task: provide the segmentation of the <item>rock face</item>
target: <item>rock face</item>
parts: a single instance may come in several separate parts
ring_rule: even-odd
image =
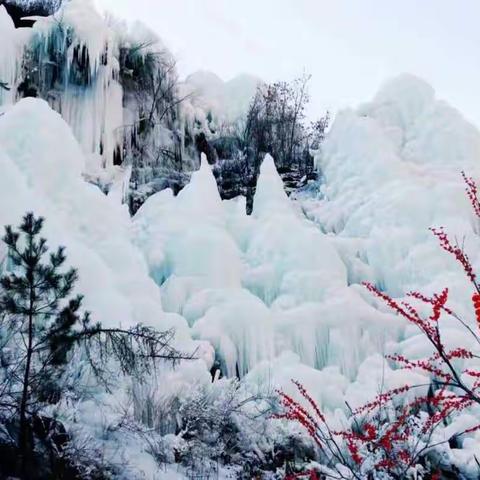
[[[216,150],[208,140],[204,132],[201,132],[195,136],[195,144],[199,154],[205,154],[208,162],[211,165],[215,164],[218,160],[218,155]]]
[[[0,0],[0,6],[3,5],[13,21],[16,28],[20,28],[31,27],[35,24],[36,20],[31,19],[27,19],[24,17],[45,17],[53,14],[60,8],[61,0],[38,0],[34,1],[10,0]]]

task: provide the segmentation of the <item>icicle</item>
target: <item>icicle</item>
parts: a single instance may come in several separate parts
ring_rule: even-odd
[[[19,60],[17,52],[18,37],[13,23],[4,6],[0,4],[0,36],[1,40],[0,53],[0,84],[0,106],[12,103],[14,96],[14,86],[16,78],[17,63]]]
[[[113,166],[115,151],[123,145],[123,132],[121,128],[124,123],[123,112],[123,90],[118,81],[118,46],[115,34],[105,21],[96,11],[91,0],[73,0],[64,3],[61,9],[55,16],[39,19],[33,28],[31,45],[38,53],[41,66],[50,62],[51,50],[57,55],[66,59],[61,78],[56,80],[60,84],[60,98],[49,98],[50,105],[60,113],[70,126],[86,153],[100,154],[104,160],[104,167],[109,169]],[[52,87],[50,78],[45,78],[45,72],[38,72],[44,76],[41,89],[48,93]]]

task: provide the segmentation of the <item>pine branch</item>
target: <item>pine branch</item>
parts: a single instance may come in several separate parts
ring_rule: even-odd
[[[179,351],[170,345],[174,337],[174,331],[170,330],[163,332],[159,332],[152,328],[141,325],[137,325],[129,329],[115,328],[103,328],[98,324],[92,327],[88,325],[88,319],[87,323],[82,331],[76,334],[73,341],[83,343],[88,353],[94,347],[100,360],[94,360],[94,356],[89,355],[89,360],[97,375],[104,378],[104,374],[99,374],[105,365],[104,358],[114,358],[119,364],[121,370],[124,375],[132,375],[141,381],[143,376],[156,368],[156,361],[161,360],[170,362],[174,365],[182,360],[195,360],[195,353],[187,354]]]

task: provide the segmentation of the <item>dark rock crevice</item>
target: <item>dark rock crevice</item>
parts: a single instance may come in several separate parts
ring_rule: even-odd
[[[27,17],[45,17],[53,14],[61,7],[62,0],[29,0],[31,1],[23,0],[0,0],[0,6],[3,5],[12,19],[16,28],[31,28],[35,23],[35,19],[24,18]]]

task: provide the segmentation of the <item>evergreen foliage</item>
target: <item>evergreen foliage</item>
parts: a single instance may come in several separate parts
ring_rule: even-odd
[[[68,436],[62,424],[44,414],[49,404],[58,404],[67,392],[66,372],[76,349],[86,358],[98,380],[108,389],[114,378],[118,379],[118,370],[140,383],[159,361],[175,362],[181,359],[189,359],[193,356],[182,354],[171,347],[174,331],[160,332],[140,324],[130,328],[103,328],[101,324],[91,322],[89,313],[82,311],[83,296],[73,294],[78,275],[76,268],[66,268],[65,248],[61,246],[52,252],[42,236],[43,219],[28,212],[17,230],[7,225],[3,241],[8,249],[7,270],[0,279],[0,423],[6,427],[7,437],[0,435],[0,447],[5,444],[11,445],[16,457],[15,474],[21,478],[43,478],[33,474],[39,457],[38,445],[43,436],[53,442],[60,435],[62,439],[61,446],[51,444],[56,453],[66,448]],[[68,389],[76,388],[77,392],[69,391],[69,394],[81,399],[81,385],[69,385]],[[5,466],[0,460],[0,474]]]
[[[32,446],[29,439],[29,418],[38,414],[43,402],[57,402],[61,394],[61,378],[76,336],[74,328],[82,322],[88,324],[88,315],[81,318],[79,312],[82,301],[82,296],[71,296],[77,277],[77,271],[71,268],[64,271],[64,265],[66,260],[64,248],[60,247],[48,256],[48,261],[43,260],[49,251],[45,238],[39,237],[43,224],[43,219],[27,213],[17,231],[10,226],[6,227],[3,239],[8,248],[8,256],[12,269],[0,279],[1,292],[0,297],[0,306],[2,314],[2,332],[6,338],[7,345],[15,352],[12,364],[7,366],[4,382],[2,399],[9,407],[10,415],[19,421],[17,443],[20,459],[22,474],[28,475]]]

